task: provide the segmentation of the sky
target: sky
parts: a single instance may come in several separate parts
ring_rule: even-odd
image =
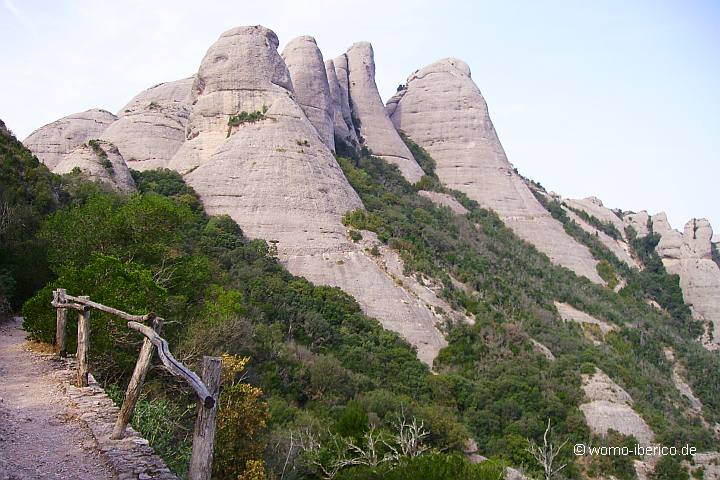
[[[110,1],[94,0],[0,0],[0,117],[21,140],[38,127],[72,113],[98,107],[115,112],[139,91],[157,83],[187,77],[196,71],[206,51],[222,32],[235,26],[261,24],[277,32],[281,48],[296,35],[313,35],[326,58],[336,57],[356,41],[371,41],[375,51],[377,84],[386,101],[413,71],[444,57],[459,57],[471,66],[473,78],[486,98],[492,119],[511,162],[524,174],[566,198],[599,197],[610,209],[665,211],[673,227],[681,229],[689,218],[708,218],[720,233],[720,206],[716,192],[720,171],[720,1],[610,0],[401,1],[197,0]]]

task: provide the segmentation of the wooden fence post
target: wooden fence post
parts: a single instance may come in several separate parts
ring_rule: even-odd
[[[219,357],[212,357],[204,356],[203,360],[201,377],[209,392],[215,400],[213,407],[208,409],[202,401],[198,401],[198,414],[195,425],[192,447],[192,453],[189,470],[189,480],[210,480],[212,471],[212,464],[217,411],[221,369],[221,361]]]
[[[153,353],[155,348],[149,338],[144,337],[144,339],[133,374],[128,385],[120,411],[117,418],[112,434],[110,438],[114,440],[118,440],[124,437],[126,427],[132,418],[137,401],[141,392],[145,377],[149,369]],[[152,329],[159,334],[162,327],[162,319],[153,316],[152,321]]]
[[[90,327],[90,308],[86,306],[78,315],[78,336],[76,356],[78,369],[77,374],[77,387],[87,387],[89,370],[88,359]],[[88,299],[90,297],[82,296],[78,298]]]
[[[59,356],[63,358],[67,356],[66,337],[67,309],[63,308],[56,308],[56,323],[55,349]],[[63,303],[62,302],[65,296],[65,289],[58,289],[53,292],[54,301]]]

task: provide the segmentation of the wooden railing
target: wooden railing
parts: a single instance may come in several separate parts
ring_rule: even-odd
[[[191,480],[209,480],[211,476],[217,406],[220,384],[221,365],[218,357],[203,357],[201,378],[176,359],[170,352],[168,342],[160,336],[164,320],[152,312],[142,315],[133,315],[102,304],[91,301],[88,296],[72,296],[67,294],[65,289],[56,289],[53,293],[52,306],[56,308],[57,317],[55,343],[56,352],[62,357],[67,356],[66,337],[67,312],[72,309],[78,311],[77,352],[76,350],[77,372],[76,384],[79,388],[88,386],[89,367],[88,356],[90,341],[90,311],[94,309],[128,320],[127,327],[143,334],[144,339],[135,368],[127,388],[112,434],[111,439],[118,440],[123,438],[127,426],[131,419],[152,359],[153,352],[156,348],[159,358],[169,372],[185,380],[195,393],[198,399],[198,411],[193,436],[192,453],[188,475]]]

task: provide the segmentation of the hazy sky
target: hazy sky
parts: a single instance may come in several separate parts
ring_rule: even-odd
[[[599,196],[607,206],[633,210],[666,211],[673,226],[680,229],[690,217],[708,217],[720,233],[720,204],[716,201],[720,167],[720,1],[439,1],[405,1],[195,0],[110,1],[92,0],[0,0],[0,66],[0,117],[22,139],[34,129],[70,113],[98,107],[115,112],[136,93],[156,83],[193,75],[209,45],[224,31],[234,26],[261,24],[273,29],[280,39],[280,49],[296,35],[314,35],[326,58],[334,57],[356,41],[369,40],[375,47],[378,86],[386,100],[411,72],[442,57],[454,56],[466,60],[489,105],[491,115],[509,158],[519,171],[566,197]]]

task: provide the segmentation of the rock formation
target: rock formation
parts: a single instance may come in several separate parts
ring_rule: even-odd
[[[139,94],[120,110],[117,120],[103,132],[101,138],[116,145],[130,167],[136,170],[143,170],[166,167],[170,160],[185,140],[185,131],[191,108],[189,101],[193,77],[181,80],[156,85]]]
[[[597,262],[586,247],[576,242],[564,231],[563,226],[546,211],[508,161],[489,117],[486,102],[471,78],[469,67],[462,61],[455,59],[443,59],[410,75],[406,87],[388,102],[387,110],[394,124],[432,155],[437,165],[436,172],[441,181],[448,187],[462,191],[485,207],[495,210],[506,224],[522,238],[534,245],[554,262],[570,269],[598,283],[603,283],[596,270]]]
[[[467,214],[469,211],[452,196],[448,194],[431,191],[421,190],[418,193],[419,195],[429,199],[434,203],[440,206],[444,206],[450,208],[455,213],[459,215]]]
[[[565,303],[556,302],[554,303],[562,320],[566,322],[573,322],[579,324],[587,336],[597,345],[601,344],[604,340],[604,338],[609,332],[617,330],[616,326],[592,316]]]
[[[72,151],[90,140],[99,138],[104,130],[118,118],[111,113],[100,109],[93,109],[70,115],[57,120],[34,131],[22,143],[46,165],[52,170]]]
[[[209,50],[201,64],[192,90],[193,108],[188,125],[188,139],[170,162],[170,167],[184,173],[186,181],[198,192],[209,214],[230,214],[249,236],[266,239],[277,246],[279,257],[293,273],[304,276],[315,283],[337,286],[355,296],[365,312],[381,321],[386,328],[396,331],[417,348],[419,358],[429,364],[446,343],[436,324],[443,320],[443,315],[434,311],[431,303],[408,287],[404,289],[358,245],[349,240],[341,219],[346,212],[363,207],[359,198],[347,181],[334,158],[305,114],[293,99],[293,85],[283,60],[277,52],[278,40],[272,31],[259,27],[238,27],[223,34]]]
[[[623,216],[623,222],[624,226],[628,227],[632,227],[640,238],[647,236],[648,232],[648,222],[650,218],[649,214],[645,210],[637,213],[629,213]]]
[[[631,249],[627,242],[623,240],[624,236],[624,228],[619,230],[623,236],[618,239],[613,238],[606,233],[587,222],[572,210],[563,205],[566,215],[577,224],[585,231],[593,235],[619,259],[624,262],[629,266],[635,268],[640,269],[641,265],[634,259],[631,253]],[[620,221],[620,226],[624,225]]]
[[[354,123],[350,101],[349,86],[349,79],[348,60],[346,54],[342,54],[333,60],[333,65],[335,70],[338,83],[338,89],[339,95],[338,99],[340,103],[340,112],[349,130],[351,136],[360,143],[357,134],[357,129]]]
[[[624,435],[633,435],[643,445],[649,445],[654,438],[654,434],[648,425],[632,408],[633,400],[629,394],[599,369],[592,375],[583,375],[583,389],[589,402],[580,405],[580,409],[583,413],[591,430],[598,435],[605,435],[610,428]]]
[[[90,140],[89,143],[81,145],[67,155],[51,170],[55,173],[60,174],[71,173],[76,167],[91,180],[104,183],[123,193],[132,193],[137,191],[135,183],[123,158],[115,145],[104,141]]]
[[[335,65],[333,60],[326,60],[325,65],[331,99],[333,106],[333,118],[334,134],[335,138],[343,141],[348,147],[355,148],[359,142],[350,117],[350,111],[349,104],[344,104],[340,85],[338,79]],[[343,110],[348,111],[348,119],[346,120],[343,115]],[[345,98],[348,98],[346,93]]]
[[[709,348],[720,349],[720,267],[712,260],[711,251],[712,227],[706,219],[692,219],[685,225],[684,234],[672,229],[664,212],[652,216],[652,228],[654,233],[658,233],[661,238],[656,249],[669,273],[678,275],[685,302],[690,306],[695,318],[712,325],[712,343],[705,344]]]
[[[387,115],[375,82],[375,66],[372,46],[366,42],[359,42],[352,45],[347,52],[349,91],[352,113],[355,120],[355,127],[363,145],[368,147],[372,153],[398,166],[402,174],[409,182],[414,183],[421,179],[424,173],[399,135]]]
[[[623,240],[625,237],[623,220],[611,210],[605,207],[600,199],[596,197],[588,197],[583,199],[565,199],[564,203],[573,209],[583,211],[589,215],[593,216],[602,222],[608,223],[614,226],[620,233]]]
[[[301,36],[290,41],[283,51],[282,56],[288,69],[292,81],[294,92],[294,98],[318,133],[322,141],[330,150],[335,151],[334,132],[334,107],[323,58],[314,38],[309,36]]]

